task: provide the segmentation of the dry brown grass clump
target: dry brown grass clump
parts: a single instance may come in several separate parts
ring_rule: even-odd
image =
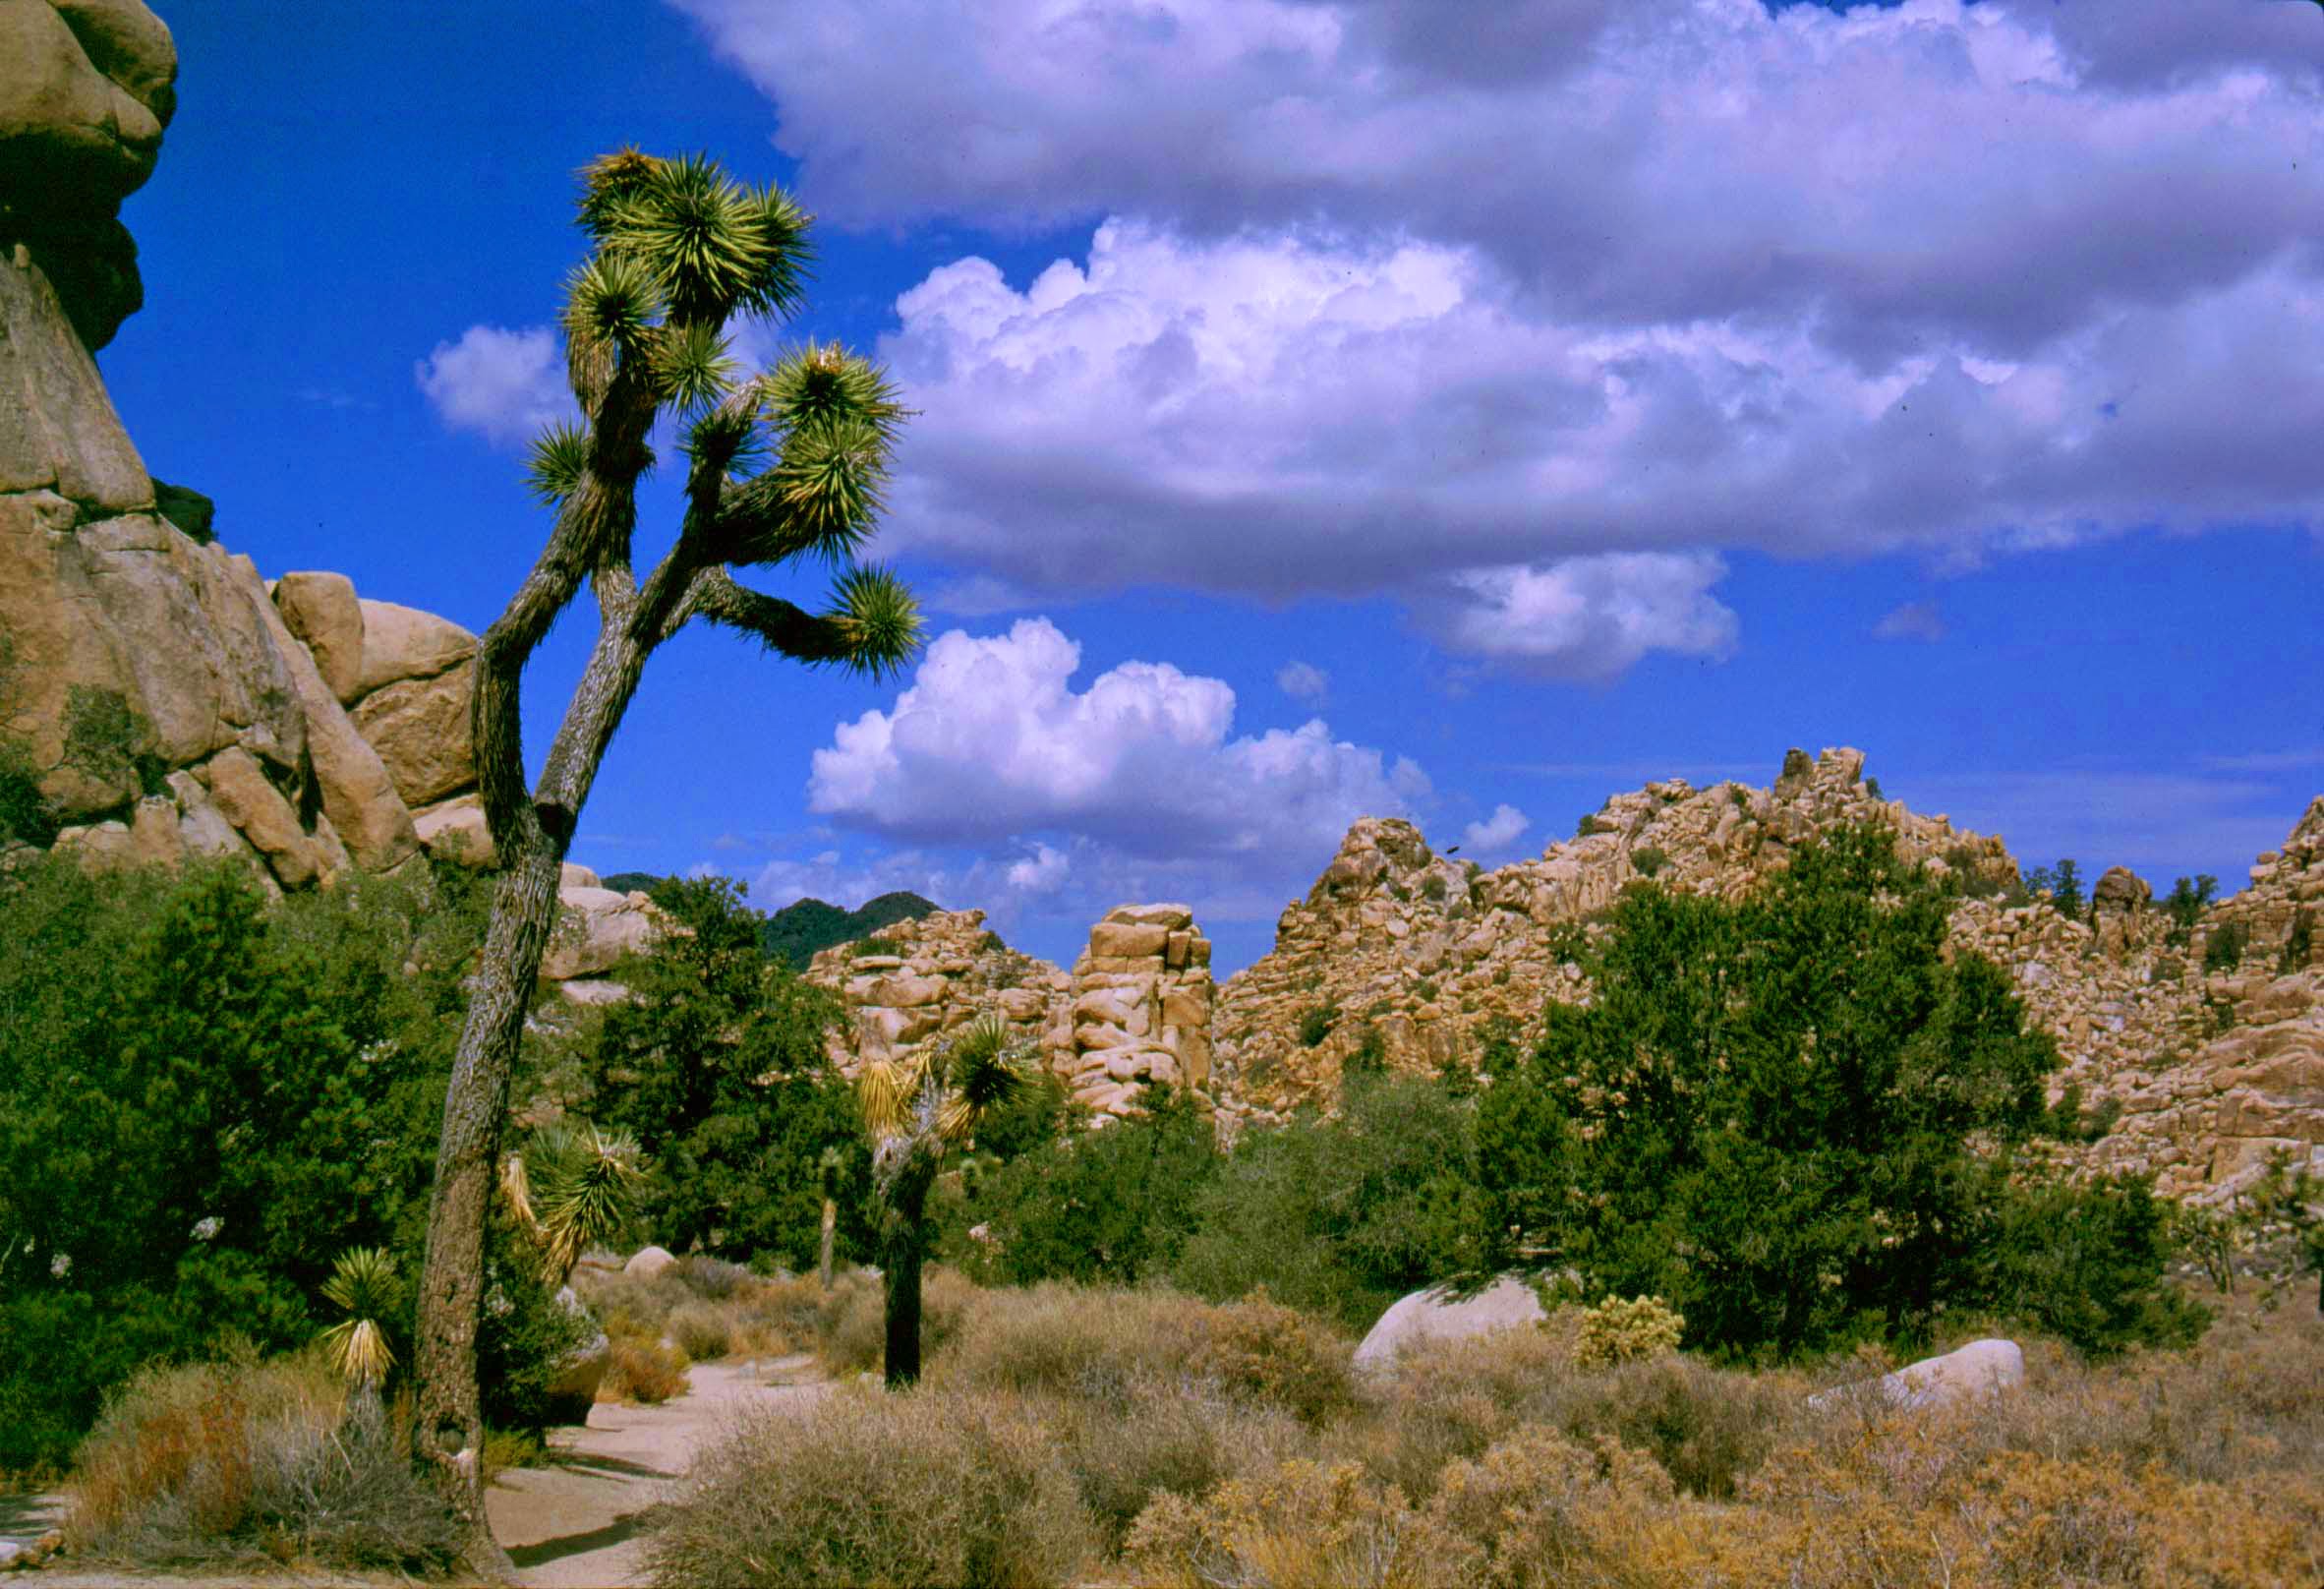
[[[699,1455],[686,1491],[647,1550],[654,1582],[670,1585],[881,1585],[1035,1586],[1071,1582],[1093,1552],[1095,1535],[1051,1434],[1021,1400],[1004,1395],[919,1391],[899,1396],[850,1385],[802,1413],[766,1412],[739,1424],[722,1443]]]
[[[686,1355],[658,1341],[639,1339],[633,1336],[610,1334],[610,1358],[595,1398],[599,1402],[626,1401],[654,1406],[688,1391]]]
[[[116,1393],[79,1453],[71,1484],[75,1504],[65,1527],[70,1547],[79,1555],[153,1567],[273,1560],[336,1567],[435,1568],[449,1562],[457,1538],[450,1521],[412,1467],[408,1408],[382,1406],[377,1397],[352,1396],[319,1359],[308,1356],[261,1363],[254,1359],[145,1371]]]
[[[709,1304],[696,1302],[683,1305],[670,1314],[666,1325],[668,1338],[685,1357],[694,1362],[713,1361],[727,1356],[734,1344],[735,1329],[727,1312]]]
[[[880,1371],[884,1360],[885,1342],[884,1291],[879,1279],[855,1270],[835,1285],[831,1301],[819,1314],[816,1352],[826,1370],[837,1378]],[[926,1357],[941,1351],[959,1327],[978,1290],[973,1283],[953,1269],[933,1266],[925,1271],[922,1295],[922,1341]]]

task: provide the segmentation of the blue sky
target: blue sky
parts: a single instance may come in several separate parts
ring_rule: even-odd
[[[1098,912],[1131,897],[1190,900],[1230,971],[1257,957],[1356,815],[1402,814],[1487,864],[1538,853],[1609,793],[1660,776],[1769,782],[1786,745],[1858,744],[1888,794],[2007,838],[2022,858],[2219,874],[2231,889],[2324,785],[2324,15],[2289,0],[1926,0],[1851,12],[1719,0],[1455,5],[1441,0],[737,0],[378,5],[159,1],[181,50],[180,106],[154,178],[123,211],[142,249],[147,303],[99,361],[153,473],[214,496],[221,538],[271,573],[316,566],[482,629],[523,573],[546,529],[519,479],[523,438],[560,403],[551,324],[577,248],[571,171],[605,148],[708,149],[750,180],[781,180],[821,219],[809,310],[746,345],[836,335],[888,361],[916,408],[881,548],[924,593],[935,642],[915,675],[882,685],[783,666],[721,634],[688,632],[658,656],[593,796],[574,853],[602,869],[726,870],[769,910],[809,892],[847,906],[891,887],[988,910],[1014,943],[1067,961]],[[528,733],[544,743],[589,638],[577,609],[528,681]],[[674,521],[659,481],[640,550]]]

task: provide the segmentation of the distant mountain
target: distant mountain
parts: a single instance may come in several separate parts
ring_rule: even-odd
[[[881,894],[850,912],[818,899],[804,898],[765,918],[761,928],[761,948],[772,958],[781,958],[801,971],[820,950],[874,935],[898,921],[920,918],[939,910],[933,902],[906,890]]]
[[[925,916],[940,909],[932,902],[910,891],[896,891],[878,896],[851,912],[815,898],[804,898],[763,918],[760,930],[761,949],[770,959],[781,959],[802,971],[819,950],[874,935],[894,922]],[[652,873],[632,871],[604,875],[603,886],[618,892],[652,892],[667,879]]]

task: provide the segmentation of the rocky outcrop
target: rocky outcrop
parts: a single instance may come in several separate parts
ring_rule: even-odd
[[[1984,954],[2010,973],[2033,1021],[2056,1037],[2064,1063],[2052,1086],[2112,1118],[2110,1131],[2073,1156],[2083,1166],[2152,1172],[2165,1192],[2189,1195],[2282,1152],[2303,1155],[2324,1141],[2324,798],[2310,807],[2281,849],[2258,857],[2248,889],[2181,923],[2158,906],[2148,885],[2121,867],[2101,875],[2086,918],[2069,919],[2045,897],[2029,896],[2003,843],[1880,798],[1864,781],[1862,753],[1838,748],[1812,759],[1793,750],[1771,790],[1663,781],[1613,798],[1542,857],[1486,871],[1437,855],[1415,826],[1395,819],[1359,820],[1307,897],[1282,913],[1274,952],[1223,984],[1217,1005],[1215,1093],[1226,1121],[1278,1119],[1292,1106],[1333,1099],[1346,1058],[1367,1043],[1408,1071],[1473,1063],[1496,1035],[1521,1036],[1550,1000],[1582,1001],[1590,989],[1572,951],[1625,887],[1637,882],[1733,899],[1781,866],[1802,841],[1836,824],[1877,820],[1894,829],[1903,855],[1964,882],[1949,923],[1952,947]]]
[[[543,981],[559,982],[600,977],[626,958],[647,952],[681,928],[642,892],[623,893],[604,887],[594,870],[569,862],[564,865],[559,888],[559,912],[538,973]],[[574,1002],[610,1002],[593,987],[575,998]]]
[[[864,1062],[892,1057],[988,1014],[996,1016],[1101,1119],[1134,1112],[1155,1084],[1184,1088],[1206,1100],[1212,999],[1208,945],[1184,905],[1131,905],[1118,908],[1092,929],[1089,947],[1071,971],[1012,950],[984,927],[984,912],[941,912],[894,923],[872,938],[818,952],[803,977],[838,994],[846,1016],[829,1037],[833,1061],[849,1075]]]
[[[1393,1373],[1402,1357],[1426,1350],[1431,1344],[1460,1340],[1516,1328],[1536,1328],[1547,1318],[1537,1292],[1522,1279],[1504,1274],[1474,1294],[1465,1296],[1441,1286],[1405,1295],[1385,1312],[1355,1350],[1351,1365],[1361,1373],[1377,1376]]]
[[[55,840],[96,866],[173,862],[189,854],[238,858],[269,887],[305,887],[349,868],[391,872],[421,852],[413,811],[452,809],[474,782],[466,713],[475,637],[435,616],[359,597],[344,575],[288,573],[269,592],[251,562],[214,542],[206,498],[152,481],[112,406],[91,355],[137,301],[134,256],[113,209],[153,169],[176,65],[168,31],[135,0],[0,0],[0,702],[55,818]],[[36,836],[0,832],[0,865],[46,831]],[[85,244],[113,262],[81,258]]]
[[[80,345],[98,350],[142,301],[134,242],[117,218],[120,203],[151,175],[174,104],[175,51],[168,29],[138,0],[0,0],[0,250],[15,251],[19,269],[34,265],[54,288]]]

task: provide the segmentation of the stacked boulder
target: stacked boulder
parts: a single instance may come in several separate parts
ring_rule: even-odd
[[[1071,979],[1054,965],[1011,950],[986,928],[983,911],[939,912],[890,924],[875,937],[823,950],[814,957],[802,979],[838,994],[846,1017],[826,1035],[832,1060],[850,1076],[865,1062],[897,1058],[916,1045],[990,1014],[1000,1016],[1015,1037],[1047,1052],[1056,1045]]]
[[[1118,906],[1092,927],[1088,946],[1072,972],[1070,1030],[1052,1051],[1051,1068],[1068,1081],[1077,1099],[1104,1117],[1136,1111],[1147,1088],[1157,1084],[1184,1089],[1204,1099],[1210,1079],[1214,989],[1209,969],[1211,947],[1183,904]]]

